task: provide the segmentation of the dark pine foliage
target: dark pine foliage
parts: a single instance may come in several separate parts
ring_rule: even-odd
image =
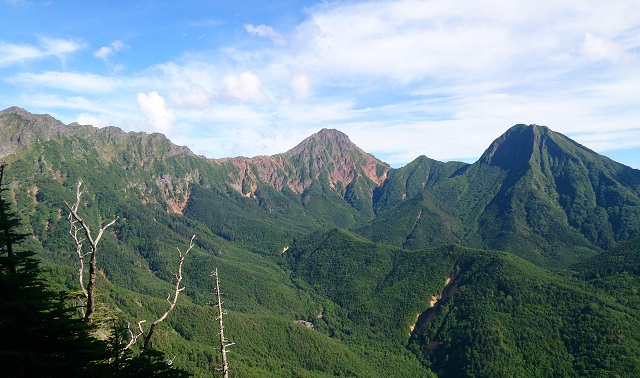
[[[10,204],[4,197],[5,188],[0,185],[0,353],[0,365],[5,376],[28,377],[69,376],[77,376],[87,372],[100,360],[104,357],[105,344],[89,336],[90,328],[81,320],[73,318],[72,314],[74,310],[66,307],[64,294],[57,294],[51,291],[41,277],[38,261],[33,252],[20,249],[20,244],[28,235],[19,232],[20,223]],[[4,165],[0,171],[0,180],[4,171]]]
[[[148,350],[136,356],[127,353],[121,358],[109,359],[120,353],[121,343],[107,342],[97,339],[91,335],[95,328],[75,316],[76,310],[66,305],[72,299],[64,292],[57,293],[51,290],[42,277],[38,259],[32,251],[22,250],[19,245],[30,235],[19,232],[21,222],[4,195],[5,189],[2,182],[5,164],[0,167],[0,368],[4,377],[65,377],[82,376],[105,377],[188,377],[188,372],[168,366],[163,353],[155,350]]]

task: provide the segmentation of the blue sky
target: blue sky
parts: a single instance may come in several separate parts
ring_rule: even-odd
[[[115,125],[127,131],[163,132],[173,141],[209,158],[268,155],[286,151],[322,128],[338,128],[360,147],[397,168],[422,155],[441,160],[474,161],[494,139],[516,123],[546,125],[603,154],[640,169],[640,1],[544,0],[309,1],[293,0],[271,1],[60,1],[0,0],[0,109],[17,105],[35,113],[48,113],[66,123],[76,122],[98,126]]]

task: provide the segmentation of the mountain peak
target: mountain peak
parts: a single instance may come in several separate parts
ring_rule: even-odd
[[[539,149],[549,145],[549,143],[556,145],[560,139],[571,141],[570,139],[553,131],[546,126],[542,126],[534,124],[518,124],[513,126],[493,142],[480,158],[479,162],[494,166],[498,166],[505,169],[523,168],[528,165],[534,154]]]
[[[533,124],[529,125],[519,124],[509,129],[492,143],[480,158],[479,162],[509,170],[525,168],[531,164],[537,162],[549,155],[554,157],[569,156],[579,160],[601,158],[602,156],[562,134],[554,131],[547,127]]]
[[[344,133],[336,129],[332,129],[324,128],[317,133],[313,135],[323,139],[334,140],[345,140],[350,142],[349,137]]]
[[[346,134],[336,129],[329,129],[323,128],[323,129],[307,138],[295,147],[286,153],[286,155],[298,155],[310,153],[316,154],[324,151],[330,154],[348,151],[356,151],[363,154],[365,153],[352,142]]]
[[[0,156],[5,156],[11,153],[20,147],[25,147],[30,145],[37,140],[49,140],[56,137],[63,136],[67,136],[70,132],[68,127],[58,120],[47,114],[33,114],[19,107],[13,106],[0,112]]]
[[[305,139],[295,147],[284,153],[268,156],[260,156],[252,158],[243,158],[223,159],[219,161],[228,161],[240,168],[237,178],[236,187],[246,187],[250,191],[255,191],[259,181],[268,183],[277,189],[287,186],[294,192],[301,193],[315,182],[321,181],[327,184],[331,189],[344,191],[344,188],[351,184],[355,184],[359,177],[363,179],[361,185],[366,186],[368,192],[372,192],[375,185],[380,185],[386,177],[387,172],[391,169],[388,165],[365,152],[354,144],[347,135],[338,130],[325,128]],[[256,169],[247,169],[252,164]],[[249,193],[242,188],[243,195]]]
[[[16,106],[12,106],[0,112],[0,115],[11,114],[17,114],[21,116],[29,116],[33,114],[29,112],[22,108]]]

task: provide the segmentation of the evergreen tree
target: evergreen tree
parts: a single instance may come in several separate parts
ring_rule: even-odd
[[[4,376],[26,377],[69,376],[83,376],[106,356],[104,343],[90,336],[90,327],[72,316],[73,310],[65,306],[65,295],[52,292],[40,275],[39,263],[32,251],[20,250],[19,245],[28,235],[19,231],[20,221],[15,212],[11,211],[11,204],[5,197],[6,189],[3,185],[4,163],[0,168],[0,366]]]

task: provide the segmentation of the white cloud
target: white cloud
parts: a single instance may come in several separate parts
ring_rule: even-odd
[[[111,47],[107,46],[104,46],[102,47],[94,53],[94,56],[101,59],[106,60],[107,60],[108,56],[112,54],[113,53],[113,49]]]
[[[258,26],[255,26],[251,24],[246,24],[245,29],[250,35],[254,36],[258,36],[269,39],[277,46],[282,46],[286,44],[285,38],[271,27],[263,24]]]
[[[21,105],[26,107],[28,109],[69,109],[89,111],[99,111],[101,104],[97,104],[84,97],[78,96],[66,96],[55,94],[41,94],[31,95],[22,94],[18,99]]]
[[[51,38],[45,37],[40,37],[40,43],[44,50],[45,54],[50,55],[63,56],[66,54],[74,52],[80,49],[82,45],[74,41],[62,39]]]
[[[80,113],[73,122],[83,125],[90,125],[95,127],[99,127],[112,126],[119,124],[122,120],[107,114],[98,114]]]
[[[223,95],[231,99],[244,101],[249,100],[255,101],[258,100],[263,100],[265,97],[260,88],[262,84],[261,80],[254,74],[252,72],[246,71],[237,76],[231,75],[226,75],[222,81],[223,91]]]
[[[75,41],[69,40],[44,37],[39,37],[39,46],[28,44],[17,44],[0,41],[0,67],[12,65],[24,61],[44,58],[51,56],[57,57],[64,66],[66,55],[81,49],[83,45]]]
[[[176,117],[174,111],[168,108],[163,97],[158,92],[155,91],[147,93],[137,93],[137,102],[139,110],[146,118],[145,123],[154,131],[168,134],[173,128],[173,123]]]
[[[325,4],[312,9],[309,19],[298,27],[295,46],[299,49],[291,58],[294,65],[319,72],[337,81],[362,85],[364,80],[379,83],[380,79],[405,83],[436,78],[440,80],[496,80],[519,75],[523,70],[544,72],[568,68],[587,32],[606,40],[612,40],[629,30],[637,30],[639,5],[623,1],[607,6],[595,1],[567,2],[541,1],[456,1],[433,0],[420,2],[410,1],[385,1],[350,3],[337,6]]]
[[[0,42],[0,66],[6,66],[25,60],[33,59],[42,57],[44,55],[43,51],[38,48],[34,46],[29,45],[25,45],[9,44],[4,42]]]
[[[127,46],[123,42],[119,40],[114,40],[110,45],[102,47],[94,53],[94,56],[105,61],[108,61],[109,57],[116,52],[124,50]]]
[[[290,83],[290,87],[293,100],[300,101],[305,100],[309,98],[311,89],[309,78],[306,74],[300,73],[295,73],[291,76]]]
[[[608,60],[614,62],[616,62],[622,59],[627,55],[623,48],[612,41],[597,37],[590,33],[586,33],[585,36],[582,51],[587,57],[596,60]]]

